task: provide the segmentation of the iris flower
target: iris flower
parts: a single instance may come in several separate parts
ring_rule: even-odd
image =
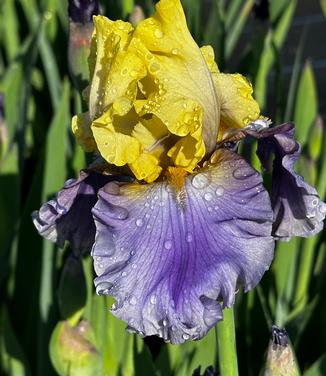
[[[112,314],[126,322],[129,330],[144,336],[157,335],[173,343],[202,338],[223,316],[222,309],[233,305],[238,287],[248,291],[258,283],[272,262],[275,239],[287,240],[294,236],[311,236],[321,231],[326,210],[315,189],[293,170],[301,148],[294,139],[294,125],[290,123],[272,127],[269,120],[261,116],[258,103],[252,98],[252,85],[241,75],[221,73],[215,63],[213,50],[209,45],[199,48],[189,33],[180,0],[160,0],[156,6],[156,13],[135,27],[121,20],[112,21],[102,16],[94,16],[94,31],[89,61],[90,83],[84,94],[88,99],[89,111],[73,117],[72,128],[76,139],[86,152],[93,152],[96,158],[93,164],[81,172],[78,180],[68,180],[55,199],[46,203],[33,216],[34,224],[42,236],[61,245],[68,239],[76,255],[91,249],[96,275],[95,283],[97,294],[114,296],[115,301],[111,308]],[[247,137],[258,138],[258,154],[264,168],[270,169],[272,160],[272,186],[270,194],[264,187],[262,177],[237,151],[236,143]]]

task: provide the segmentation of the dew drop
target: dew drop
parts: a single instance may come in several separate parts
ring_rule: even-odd
[[[216,191],[215,189],[215,194],[218,196],[222,196],[224,193],[224,187],[220,186],[217,186]]]
[[[239,180],[244,180],[248,178],[248,177],[253,175],[256,173],[248,166],[244,166],[239,168],[238,168],[234,170],[233,174],[234,178],[238,179]]]
[[[150,73],[154,74],[160,70],[160,65],[157,63],[154,62],[149,65],[149,69]]]
[[[132,250],[130,253],[130,254],[132,257],[135,253],[136,252]]]
[[[319,210],[321,214],[325,214],[326,212],[326,204],[325,203],[321,203],[319,207]]]
[[[137,304],[137,300],[135,296],[131,296],[129,299],[130,306],[131,305],[136,305]]]
[[[164,247],[164,248],[168,250],[172,248],[172,241],[171,240],[167,240],[166,242],[165,240]]]
[[[208,192],[204,194],[204,199],[209,202],[210,201],[213,199],[213,195],[209,192]]]
[[[103,282],[99,284],[96,288],[96,293],[99,295],[107,295],[109,292],[109,290],[112,286],[112,284],[108,282]]]
[[[178,55],[178,51],[179,52],[177,48],[173,48],[175,49],[172,49],[171,53],[174,55]]]
[[[192,185],[197,189],[202,189],[206,187],[209,183],[208,179],[204,174],[200,173],[196,175],[195,175],[192,180]]]
[[[160,29],[156,29],[154,32],[155,37],[161,39],[159,38],[163,38],[164,34]]]
[[[312,204],[312,206],[316,207],[318,204],[319,200],[318,199],[314,199],[311,204]]]
[[[188,340],[190,338],[189,334],[185,333],[182,335],[182,337],[184,340]]]
[[[167,320],[164,319],[162,322],[162,323],[165,328],[168,324]]]
[[[125,277],[127,274],[127,272],[123,271],[121,274],[122,277]]]
[[[113,303],[111,307],[111,311],[112,309],[113,311],[117,309],[117,307],[115,303]]]
[[[157,303],[157,299],[155,295],[152,295],[150,299],[150,303],[153,305],[155,305]]]
[[[138,227],[142,227],[143,225],[143,219],[139,218],[136,220],[136,226]]]

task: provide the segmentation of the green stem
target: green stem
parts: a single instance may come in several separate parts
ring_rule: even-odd
[[[219,358],[219,364],[220,372],[221,376],[238,376],[238,367],[236,345],[235,330],[233,308],[224,309],[224,319],[218,324],[217,329],[218,350]]]

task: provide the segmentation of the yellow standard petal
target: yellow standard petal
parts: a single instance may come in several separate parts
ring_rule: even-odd
[[[218,91],[221,104],[221,122],[223,127],[232,128],[242,128],[258,118],[260,114],[259,106],[252,96],[253,91],[251,83],[246,78],[239,74],[225,74],[221,73],[216,75],[216,84],[219,90]]]
[[[208,152],[212,151],[215,146],[216,137],[220,118],[219,109],[219,104],[212,76],[200,49],[193,39],[187,27],[185,16],[179,0],[162,0],[157,3],[154,16],[141,22],[136,29],[130,45],[138,56],[142,58],[147,67],[149,74],[142,87],[148,100],[148,107],[145,111],[150,112],[154,111],[173,133],[183,136],[196,130],[189,128],[183,120],[184,115],[188,110],[182,106],[190,101],[197,104],[193,107],[203,108],[202,135]],[[185,117],[189,120],[189,113]]]

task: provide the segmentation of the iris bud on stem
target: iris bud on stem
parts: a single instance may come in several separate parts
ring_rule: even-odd
[[[97,0],[69,0],[68,8],[69,20],[69,44],[68,51],[69,67],[73,81],[77,89],[81,91],[86,87],[89,80],[88,58],[90,51],[91,38],[93,30],[93,24],[92,19],[93,15],[99,14],[99,5]]]
[[[263,376],[281,376],[285,375],[290,376],[299,376],[300,374],[297,365],[294,353],[286,330],[273,325],[272,328],[271,337],[268,349],[267,355],[266,366]]]

